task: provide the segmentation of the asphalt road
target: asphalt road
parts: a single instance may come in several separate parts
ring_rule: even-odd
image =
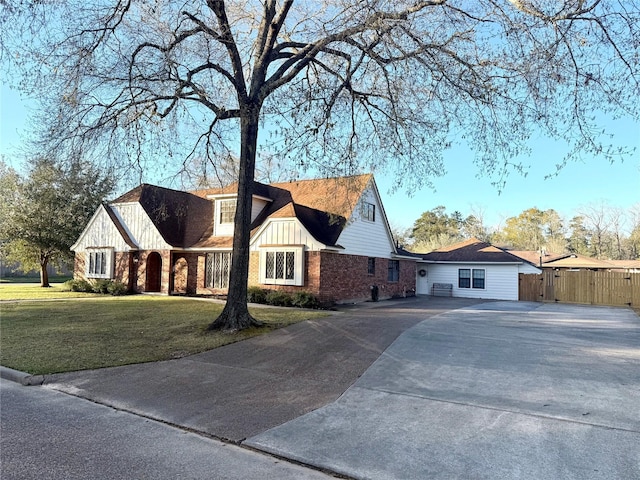
[[[285,462],[259,453],[221,442],[131,414],[48,389],[37,387],[25,387],[3,380],[0,384],[1,420],[0,451],[0,479],[5,480],[31,480],[35,479],[58,480],[116,479],[129,480],[139,479],[160,480],[193,479],[221,480],[272,479],[294,480],[305,479],[329,479],[323,473]]]

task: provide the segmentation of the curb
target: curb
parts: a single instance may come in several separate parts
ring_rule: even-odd
[[[8,367],[0,366],[0,379],[6,380],[18,383],[24,386],[39,386],[43,384],[45,379],[44,375],[33,375],[9,368]]]

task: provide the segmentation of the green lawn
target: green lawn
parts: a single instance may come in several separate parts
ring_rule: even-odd
[[[0,278],[0,284],[30,283],[40,283],[40,277],[28,276],[8,276]],[[62,283],[73,278],[72,276],[59,276],[49,276],[49,283]]]
[[[4,283],[0,285],[0,300],[23,300],[56,299],[92,297],[100,296],[98,294],[64,291],[62,289],[62,283],[50,284],[53,286],[45,288],[40,287],[39,283],[20,284],[16,283]]]
[[[91,298],[81,301],[73,300],[3,303],[0,307],[0,364],[32,374],[42,374],[89,369],[177,358],[211,349],[241,340],[307,319],[325,316],[325,312],[314,312],[292,309],[259,308],[251,311],[253,315],[266,323],[266,327],[249,329],[235,334],[205,331],[206,327],[222,309],[222,304],[175,297],[137,296]]]

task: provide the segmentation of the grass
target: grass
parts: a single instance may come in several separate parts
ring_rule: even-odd
[[[260,328],[253,328],[233,334],[205,331],[206,327],[222,309],[222,305],[182,298],[168,297],[126,296],[122,297],[103,297],[81,301],[65,300],[42,302],[19,302],[2,304],[2,314],[0,318],[0,364],[15,369],[33,374],[46,374],[171,359],[201,352],[258,335],[307,319],[325,316],[325,312],[314,312],[291,309],[263,308],[252,310],[252,314],[267,324]]]
[[[7,276],[0,278],[0,284],[32,283],[40,283],[40,276]],[[62,283],[73,278],[72,276],[49,276],[49,283]]]
[[[20,284],[7,283],[0,285],[0,300],[30,300],[55,299],[93,297],[98,296],[98,294],[64,291],[62,289],[62,284],[51,284],[51,287],[46,288],[40,287],[39,283]]]

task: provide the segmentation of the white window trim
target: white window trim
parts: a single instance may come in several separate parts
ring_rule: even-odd
[[[237,199],[223,199],[219,201],[218,223],[221,225],[228,225],[234,223],[235,212],[237,207]],[[223,209],[223,205],[229,205],[233,204],[231,219],[227,221],[222,221]]]
[[[259,268],[259,283],[266,285],[281,285],[304,286],[304,245],[298,245],[288,246],[282,245],[284,246],[260,247]],[[294,252],[294,279],[275,279],[266,277],[266,260],[268,252]]]
[[[86,250],[85,265],[85,272],[86,278],[113,279],[114,273],[114,252],[113,248],[95,248]],[[100,272],[96,273],[91,271],[91,267],[95,265],[95,260],[98,253],[104,253],[104,263],[106,266],[103,273]]]
[[[371,223],[375,223],[376,219],[376,206],[374,202],[363,201],[362,205],[361,216],[362,220]],[[369,210],[373,218],[369,218]],[[371,207],[371,209],[368,208]]]
[[[486,268],[469,268],[465,267],[458,269],[458,288],[465,290],[486,290]],[[473,283],[474,277],[474,271],[484,271],[483,282],[484,287],[474,287]],[[460,270],[469,270],[469,277],[464,277],[469,279],[469,287],[460,287]]]

